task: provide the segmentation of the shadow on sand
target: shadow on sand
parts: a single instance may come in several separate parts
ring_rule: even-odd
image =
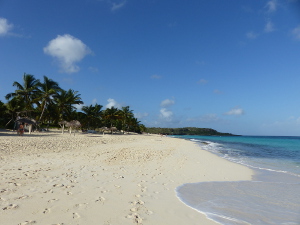
[[[19,137],[19,134],[18,136],[17,131],[8,130],[2,129],[0,129],[0,137],[7,136],[12,136]],[[23,136],[24,137],[34,137],[49,136],[50,132],[46,133],[48,132],[33,132],[30,134],[26,132],[25,132]]]

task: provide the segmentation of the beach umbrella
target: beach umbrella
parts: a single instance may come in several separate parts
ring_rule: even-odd
[[[16,122],[24,123],[31,124],[35,124],[37,123],[33,120],[26,118],[19,118],[21,119],[17,119]]]
[[[22,123],[29,124],[29,134],[31,134],[32,126],[32,125],[36,125],[36,121],[34,119],[26,118],[20,118],[15,121],[18,123]]]

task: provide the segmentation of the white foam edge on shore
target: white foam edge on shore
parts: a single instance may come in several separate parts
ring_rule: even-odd
[[[208,216],[209,213],[202,211],[199,210],[191,206],[186,203],[179,197],[179,193],[177,191],[178,188],[184,185],[185,184],[178,186],[175,190],[175,194],[176,196],[179,200],[181,202],[188,207],[198,212],[199,213],[204,214],[208,220],[210,220],[218,224],[221,224],[222,225],[222,223],[220,223],[217,221],[216,221]]]
[[[235,160],[232,158],[228,157],[227,153],[223,156],[219,154],[218,154],[214,151],[209,151],[209,149],[205,147],[205,144],[201,145],[200,145],[203,150],[210,152],[218,156],[231,162],[239,164],[247,167],[251,169],[255,169],[268,171],[273,172],[282,173],[298,177],[300,177],[300,175],[288,171],[282,170],[278,170],[267,168],[254,166],[243,162],[240,160]],[[219,146],[221,146],[221,144],[209,141],[205,141],[197,139],[190,139],[190,141],[196,142],[198,143],[205,142],[208,144],[209,148],[215,148]]]

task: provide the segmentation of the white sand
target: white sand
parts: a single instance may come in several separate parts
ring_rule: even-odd
[[[118,225],[137,224],[154,225],[217,224],[184,204],[176,197],[175,188],[185,183],[208,181],[222,181],[245,180],[251,179],[252,171],[245,167],[229,162],[203,150],[192,142],[184,140],[154,135],[113,135],[79,134],[72,136],[55,132],[26,134],[22,137],[17,136],[14,132],[0,132],[0,224],[11,225],[23,224],[62,225]]]

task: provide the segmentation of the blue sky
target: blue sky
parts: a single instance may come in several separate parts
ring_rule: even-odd
[[[86,106],[97,103],[105,107],[129,105],[141,122],[146,126],[167,127],[180,127],[191,126],[212,128],[222,132],[249,135],[300,135],[300,2],[295,0],[245,0],[239,1],[203,0],[76,0],[45,1],[35,0],[0,0],[0,100],[6,102],[4,96],[15,90],[11,83],[15,81],[21,82],[24,73],[32,74],[40,80],[45,75],[58,82],[62,88],[79,91]]]

